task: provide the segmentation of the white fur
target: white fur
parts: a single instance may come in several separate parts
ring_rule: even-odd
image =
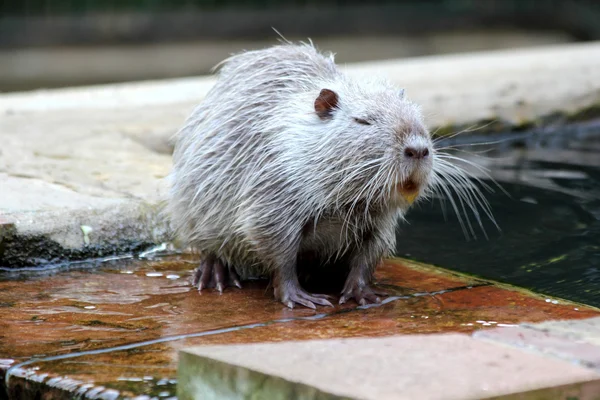
[[[284,43],[267,49],[247,52],[233,56],[222,63],[217,82],[177,135],[168,207],[173,227],[179,236],[198,250],[214,254],[243,272],[254,265],[270,272],[296,256],[299,251],[312,251],[324,260],[354,253],[351,263],[367,263],[371,268],[395,246],[395,225],[409,206],[397,193],[395,185],[410,177],[422,185],[422,197],[430,194],[431,169],[440,164],[434,151],[428,159],[419,161],[405,159],[404,150],[407,144],[432,147],[429,131],[425,128],[419,108],[404,97],[401,90],[385,80],[376,78],[353,80],[339,73],[332,55],[323,56],[310,44]],[[335,91],[340,99],[331,119],[322,121],[314,111],[314,102],[323,88]],[[434,180],[437,190],[448,190],[437,173]],[[452,180],[464,183],[441,159]],[[359,125],[353,118],[367,119],[372,125]]]

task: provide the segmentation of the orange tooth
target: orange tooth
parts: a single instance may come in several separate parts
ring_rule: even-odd
[[[410,204],[412,204],[418,195],[419,193],[418,191],[414,191],[416,192],[402,193],[403,198]]]

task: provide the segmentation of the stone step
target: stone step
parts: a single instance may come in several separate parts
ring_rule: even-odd
[[[476,339],[467,335],[451,334],[417,335],[376,338],[339,339],[246,345],[189,347],[180,353],[178,380],[178,400],[263,398],[274,399],[352,399],[371,400],[396,399],[440,399],[449,400],[480,399],[520,393],[525,400],[528,392],[550,388],[555,390],[545,390],[546,399],[597,399],[600,392],[600,373],[580,366]],[[595,353],[600,356],[600,348],[594,348]]]

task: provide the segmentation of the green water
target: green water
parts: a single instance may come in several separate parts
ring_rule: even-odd
[[[538,292],[600,307],[600,128],[592,126],[585,129],[574,129],[568,132],[535,132],[516,137],[482,138],[473,137],[453,141],[458,145],[481,140],[502,141],[488,146],[461,147],[470,151],[491,150],[485,154],[493,178],[497,180],[510,196],[500,192],[486,195],[501,231],[497,230],[488,220],[484,224],[488,239],[475,227],[478,238],[467,240],[450,207],[446,204],[446,218],[440,201],[424,204],[409,213],[408,220],[398,231],[397,254],[463,272],[531,289]]]

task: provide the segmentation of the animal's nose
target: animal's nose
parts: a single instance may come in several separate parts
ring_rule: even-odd
[[[425,158],[429,156],[429,149],[426,147],[406,147],[404,151],[404,153],[405,157],[413,159],[421,159]]]

